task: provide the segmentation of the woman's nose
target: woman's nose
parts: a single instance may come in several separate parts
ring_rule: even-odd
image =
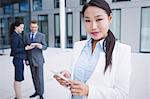
[[[92,27],[91,25],[92,29],[97,29],[97,24],[94,20],[92,23]]]

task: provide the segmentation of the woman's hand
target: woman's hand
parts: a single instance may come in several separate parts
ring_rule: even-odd
[[[70,83],[71,81],[70,90],[72,94],[72,95],[79,96],[88,96],[89,90],[89,89],[88,85],[85,84],[79,81],[71,80]]]
[[[30,50],[34,48],[36,47],[32,45],[31,47],[31,45],[27,45],[25,48],[25,50]]]
[[[63,86],[68,87],[70,84],[70,82],[63,79],[56,74],[57,75],[52,76]],[[68,71],[64,70],[65,71],[61,71],[60,74],[61,74],[65,77],[69,79],[71,78],[71,75]]]
[[[29,61],[27,60],[25,60],[25,63],[28,67],[29,65]]]

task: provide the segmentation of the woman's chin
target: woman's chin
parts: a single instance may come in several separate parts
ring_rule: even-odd
[[[104,38],[92,37],[92,39],[98,41]]]

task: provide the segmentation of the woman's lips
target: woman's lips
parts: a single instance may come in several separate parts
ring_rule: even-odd
[[[91,32],[92,35],[96,35],[100,32]]]

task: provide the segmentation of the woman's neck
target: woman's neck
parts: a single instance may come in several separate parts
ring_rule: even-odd
[[[97,42],[101,41],[99,40],[93,40],[92,38],[92,54],[96,46]]]
[[[13,30],[17,33],[20,33],[16,30]]]

